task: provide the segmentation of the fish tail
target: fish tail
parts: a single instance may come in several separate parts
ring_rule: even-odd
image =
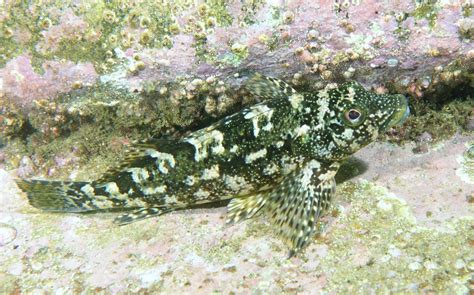
[[[26,193],[30,204],[35,207],[46,211],[59,212],[84,212],[108,209],[116,207],[110,198],[105,194],[97,195],[98,186],[91,182],[57,181],[33,180],[28,180],[20,179],[15,181],[20,189]]]

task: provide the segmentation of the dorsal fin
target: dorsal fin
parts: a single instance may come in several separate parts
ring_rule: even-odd
[[[250,93],[256,96],[260,97],[264,99],[268,99],[286,97],[290,97],[298,92],[289,85],[283,81],[276,78],[269,77],[256,73],[246,82],[245,87]]]

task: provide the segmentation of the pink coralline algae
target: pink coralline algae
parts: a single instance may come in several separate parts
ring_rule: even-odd
[[[4,69],[0,69],[0,92],[4,92],[5,96],[19,106],[27,108],[31,106],[32,102],[39,99],[50,99],[54,98],[61,92],[65,93],[71,90],[74,83],[79,83],[82,85],[94,84],[97,78],[97,73],[91,63],[80,63],[76,64],[70,61],[47,61],[43,64],[44,74],[41,75],[35,72],[32,67],[30,57],[26,55],[22,55],[9,61]]]
[[[143,81],[149,80],[154,81],[154,80],[167,79],[172,80],[178,75],[185,75],[194,71],[194,68],[198,68],[197,64],[196,51],[193,47],[194,40],[192,36],[188,36],[183,34],[178,35],[173,37],[173,49],[164,48],[154,49],[146,49],[141,52],[141,57],[146,65],[145,69],[141,71],[139,76],[130,75],[128,80],[132,89],[138,89]],[[127,57],[133,51],[129,50],[126,53]]]
[[[84,20],[79,17],[75,15],[71,9],[67,9],[61,17],[58,25],[54,25],[49,28],[41,33],[44,37],[43,41],[37,45],[37,49],[43,53],[54,51],[53,52],[57,50],[60,42],[66,40],[79,40],[85,32],[87,28],[87,24]]]

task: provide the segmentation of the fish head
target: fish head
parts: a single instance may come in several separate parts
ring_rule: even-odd
[[[377,94],[366,90],[359,84],[355,82],[346,82],[339,87],[327,91],[323,97],[323,101],[326,97],[326,112],[328,115],[323,118],[326,136],[325,137],[333,148],[333,152],[327,154],[328,160],[340,160],[354,153],[371,142],[375,141],[379,134],[383,133],[395,125],[404,123],[410,112],[407,98],[399,94]]]

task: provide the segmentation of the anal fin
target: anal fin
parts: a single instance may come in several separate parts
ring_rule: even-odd
[[[125,225],[138,221],[148,218],[162,215],[170,212],[175,210],[169,207],[150,207],[148,208],[141,208],[129,213],[123,214],[114,219],[114,223],[116,223],[120,225]]]

